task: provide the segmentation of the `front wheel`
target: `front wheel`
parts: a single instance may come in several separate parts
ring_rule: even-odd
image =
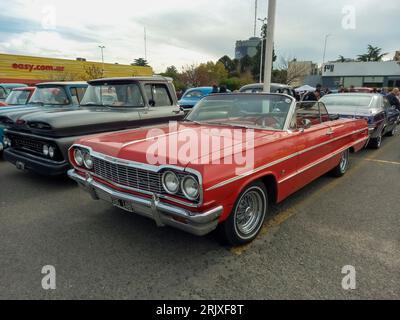
[[[268,193],[266,187],[261,181],[258,181],[245,188],[245,190],[241,193],[236,202],[231,214],[228,219],[219,226],[219,230],[223,241],[234,246],[243,245],[252,241],[256,238],[260,231],[264,222],[268,208]]]
[[[340,177],[344,176],[348,169],[349,165],[349,155],[350,153],[349,148],[342,153],[340,162],[337,167],[335,167],[332,171],[333,175],[336,177]]]

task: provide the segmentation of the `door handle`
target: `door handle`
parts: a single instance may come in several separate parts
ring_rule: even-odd
[[[331,129],[329,129],[326,134],[326,135],[330,136],[334,134],[334,131]]]

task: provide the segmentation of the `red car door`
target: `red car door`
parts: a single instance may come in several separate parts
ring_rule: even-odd
[[[298,166],[296,176],[292,178],[292,182],[297,190],[301,188],[322,175],[332,168],[332,162],[329,161],[332,150],[331,146],[332,138],[331,128],[329,127],[321,116],[320,107],[320,103],[311,102],[299,103],[296,112],[296,117],[297,127],[300,133],[298,136],[298,140],[300,145],[297,162]]]

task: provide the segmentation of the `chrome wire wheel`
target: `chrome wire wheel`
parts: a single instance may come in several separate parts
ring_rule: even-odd
[[[236,209],[234,213],[234,225],[237,234],[240,238],[245,240],[254,237],[259,231],[264,221],[266,208],[266,199],[264,191],[260,188],[255,186],[249,189],[242,195],[237,204]]]
[[[347,150],[343,152],[339,166],[341,173],[345,173],[347,170],[349,162],[349,150]]]

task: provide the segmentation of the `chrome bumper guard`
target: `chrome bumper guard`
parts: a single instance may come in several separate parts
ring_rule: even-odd
[[[92,177],[88,176],[86,178],[79,175],[73,169],[67,172],[69,177],[78,183],[78,185],[90,194],[94,200],[103,200],[110,203],[119,208],[129,212],[138,214],[154,220],[159,227],[170,226],[192,234],[198,236],[203,236],[211,232],[217,228],[219,219],[223,212],[223,207],[221,206],[202,213],[195,213],[173,205],[162,203],[155,194],[152,199],[145,198],[114,190],[94,180]]]

